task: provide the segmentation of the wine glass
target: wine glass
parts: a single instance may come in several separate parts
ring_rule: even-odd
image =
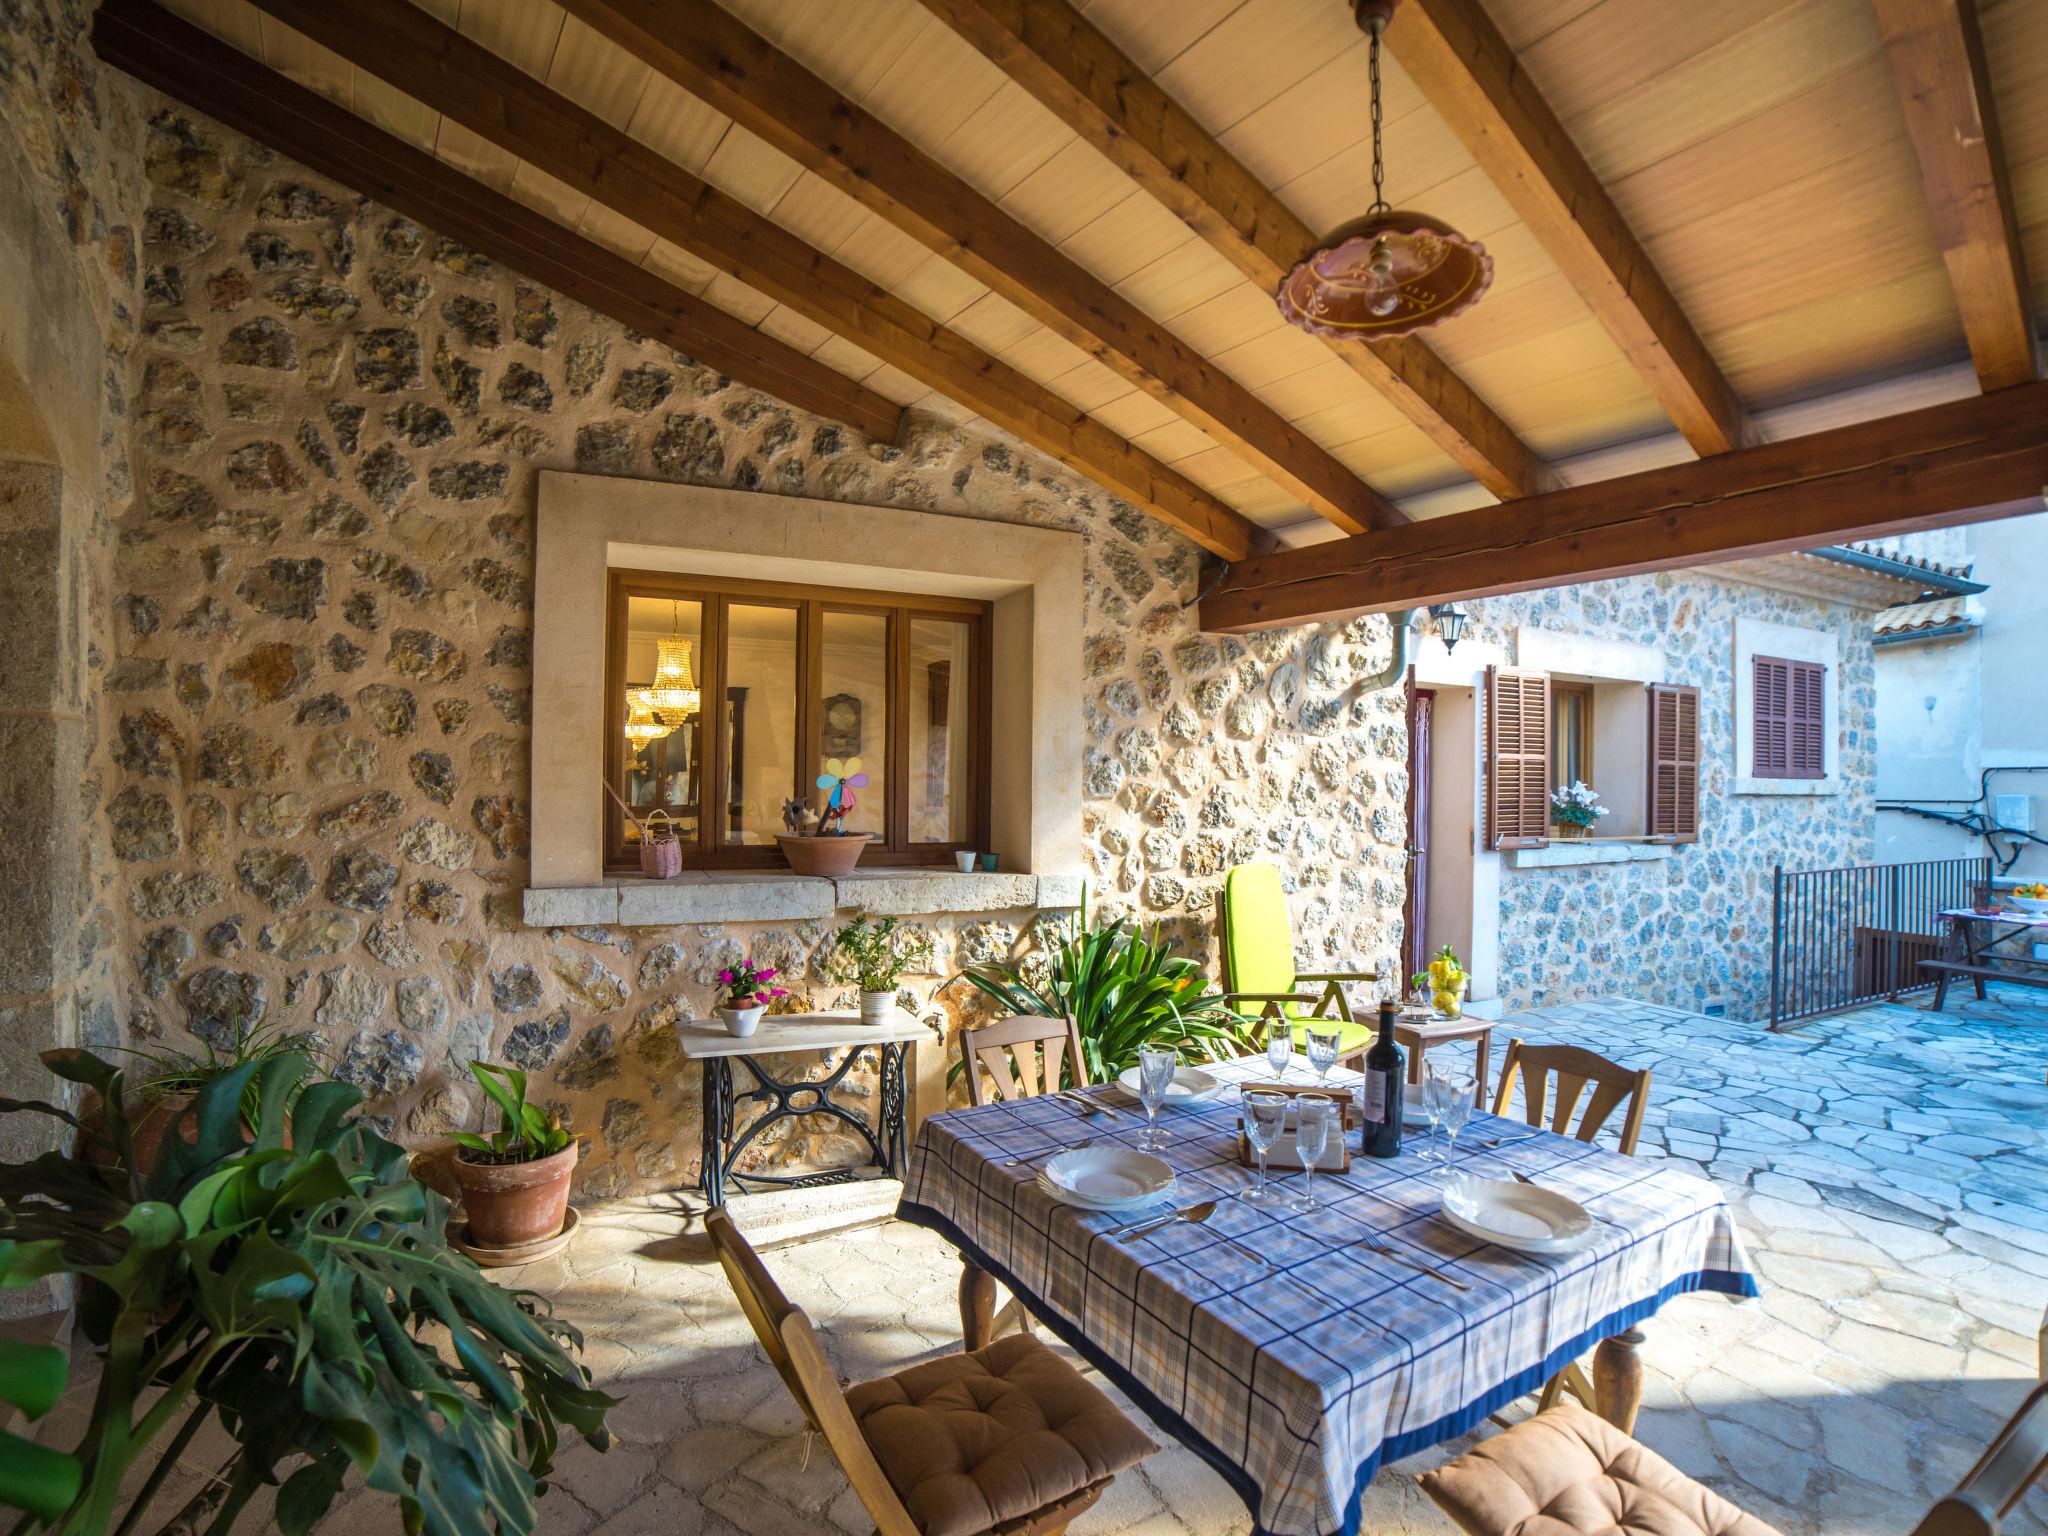
[[[1446,1090],[1443,1077],[1435,1064],[1424,1059],[1421,1101],[1427,1127],[1427,1135],[1433,1137],[1440,1128],[1443,1117],[1442,1108]],[[1431,1146],[1418,1149],[1419,1160],[1431,1163],[1445,1162],[1444,1153]]]
[[[1157,1126],[1157,1113],[1164,1102],[1178,1065],[1177,1052],[1170,1048],[1144,1047],[1140,1054],[1140,1098],[1148,1118],[1147,1128],[1136,1141],[1137,1146],[1146,1151],[1160,1151],[1168,1145],[1169,1138]]]
[[[1290,1198],[1267,1184],[1267,1156],[1282,1134],[1288,1109],[1292,1101],[1290,1095],[1255,1091],[1242,1095],[1246,1111],[1244,1130],[1247,1141],[1258,1157],[1256,1186],[1243,1197],[1247,1203],[1257,1206],[1285,1205]]]
[[[1269,1019],[1266,1035],[1265,1052],[1269,1067],[1278,1081],[1284,1081],[1285,1074],[1291,1065],[1294,1053],[1292,1023],[1283,1016]]]
[[[1470,1118],[1476,1086],[1474,1077],[1454,1071],[1439,1075],[1438,1120],[1448,1140],[1444,1156],[1444,1172],[1448,1177],[1455,1154],[1455,1139]]]
[[[1306,1033],[1307,1055],[1310,1065],[1318,1073],[1318,1087],[1327,1088],[1327,1075],[1338,1059],[1340,1036],[1337,1031],[1320,1031],[1312,1029]]]
[[[1307,1213],[1321,1208],[1313,1188],[1315,1166],[1328,1147],[1332,1123],[1340,1115],[1340,1107],[1334,1100],[1307,1096],[1296,1099],[1296,1148],[1304,1167],[1304,1184],[1294,1203],[1295,1209]]]

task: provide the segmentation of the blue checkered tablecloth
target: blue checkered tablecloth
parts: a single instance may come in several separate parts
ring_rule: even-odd
[[[1040,1097],[947,1112],[926,1119],[913,1147],[898,1216],[944,1235],[1166,1428],[1218,1469],[1244,1499],[1262,1536],[1357,1536],[1362,1492],[1380,1465],[1463,1433],[1604,1339],[1635,1325],[1673,1296],[1695,1290],[1757,1295],[1730,1211],[1713,1184],[1663,1163],[1635,1159],[1481,1114],[1460,1134],[1459,1169],[1505,1179],[1516,1168],[1581,1202],[1602,1224],[1592,1244],[1570,1255],[1534,1258],[1464,1235],[1438,1215],[1439,1187],[1410,1149],[1392,1161],[1354,1156],[1349,1174],[1316,1176],[1326,1208],[1307,1215],[1226,1200],[1206,1225],[1175,1224],[1141,1239],[1110,1239],[1103,1230],[1133,1218],[1086,1212],[1053,1200],[1036,1184],[1036,1166],[1000,1167],[1002,1160],[1099,1135],[1129,1142],[1143,1127],[1142,1111],[1090,1125],[1062,1104]],[[1179,1183],[1159,1211],[1249,1189],[1253,1175],[1235,1159],[1239,1098],[1233,1086],[1207,1104],[1161,1111]],[[1465,1281],[1468,1293],[1359,1246],[1368,1238],[1396,1247]],[[1212,1068],[1230,1085],[1267,1076],[1262,1059]],[[1221,1240],[1224,1235],[1255,1247],[1273,1262],[1264,1268]],[[1528,1139],[1467,1156],[1467,1146],[1509,1135]],[[1129,1099],[1113,1088],[1095,1091],[1121,1109]]]

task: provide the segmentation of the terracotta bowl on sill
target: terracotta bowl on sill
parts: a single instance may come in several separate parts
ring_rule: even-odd
[[[873,833],[817,836],[778,835],[778,842],[792,871],[800,875],[835,876],[848,874],[854,869],[866,847],[873,839]]]

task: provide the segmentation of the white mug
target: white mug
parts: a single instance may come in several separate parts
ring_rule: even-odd
[[[956,851],[954,858],[958,871],[964,873],[972,872],[975,868],[976,854],[971,851]]]

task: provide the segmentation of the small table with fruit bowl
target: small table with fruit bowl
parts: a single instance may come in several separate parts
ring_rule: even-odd
[[[2048,940],[2048,885],[2037,885],[2006,893],[1998,907],[1946,909],[1937,914],[1951,924],[1950,958],[1921,963],[1936,974],[1935,1011],[1942,1011],[1951,977],[1962,976],[1972,981],[1978,999],[1985,998],[1987,979],[2048,989],[2048,963],[2028,953],[2015,953],[2010,945]],[[2039,896],[2023,893],[2038,889]]]

